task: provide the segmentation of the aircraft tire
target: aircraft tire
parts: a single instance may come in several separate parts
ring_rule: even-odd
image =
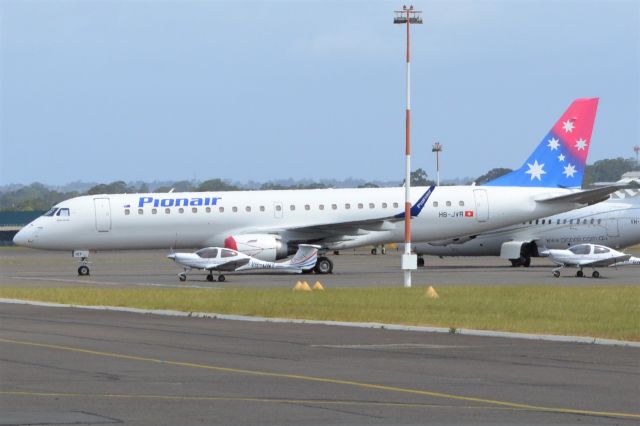
[[[178,274],[178,277],[181,282],[187,281],[186,280],[186,274],[182,273]]]
[[[521,266],[521,264],[520,259],[509,259],[512,267],[517,267]]]
[[[527,256],[523,258],[521,258],[521,265],[525,267],[530,267],[531,263],[531,257]]]
[[[377,255],[377,250],[376,248],[372,248],[371,251],[371,255]]]
[[[218,276],[218,281],[220,282],[224,282],[226,280],[225,276],[221,274],[221,275]]]
[[[600,277],[600,273],[597,271],[593,271],[592,276],[592,278],[598,278]]]
[[[214,278],[212,274],[208,274],[206,278],[208,280],[206,281],[213,282],[214,280]]]
[[[329,258],[323,256],[319,257],[318,257],[315,268],[314,269],[317,274],[331,274],[333,269],[333,263]]]
[[[560,272],[558,271],[554,271],[553,274],[553,276],[557,278],[560,277]]]
[[[81,276],[86,276],[90,274],[90,272],[89,267],[85,265],[81,265],[78,269],[78,275]]]
[[[423,257],[418,257],[417,260],[417,266],[420,267],[424,267],[425,263],[425,261]]]
[[[581,270],[580,270],[576,272],[576,276],[579,277],[583,277],[584,275],[583,271]]]

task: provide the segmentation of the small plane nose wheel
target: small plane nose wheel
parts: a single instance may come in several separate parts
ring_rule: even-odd
[[[597,271],[593,271],[592,276],[592,278],[599,278],[600,276],[599,272]]]
[[[560,271],[553,271],[553,276],[557,278],[560,277]]]
[[[226,279],[224,275],[220,274],[218,277],[218,281],[220,282],[224,282]]]
[[[178,276],[179,280],[183,282],[186,281],[187,277],[185,272],[182,272],[178,274]]]
[[[78,275],[81,276],[86,276],[90,274],[90,270],[88,266],[86,265],[80,265],[78,269]]]

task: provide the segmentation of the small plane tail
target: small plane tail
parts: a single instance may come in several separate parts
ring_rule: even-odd
[[[317,260],[319,246],[315,245],[303,244],[299,244],[298,249],[294,256],[289,260],[281,263],[281,265],[293,266],[299,268],[303,270],[309,270],[314,268],[316,264]]]
[[[564,113],[543,139],[532,154],[520,168],[484,184],[488,186],[548,187],[575,188],[581,188],[582,184],[584,171],[591,141],[591,137],[598,104],[598,98],[576,99]]]

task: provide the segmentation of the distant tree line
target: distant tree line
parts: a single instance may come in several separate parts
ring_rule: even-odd
[[[128,193],[143,193],[150,192],[148,184],[130,185],[123,181],[117,181],[107,184],[99,184],[92,187],[85,192],[71,191],[59,191],[53,190],[40,183],[33,183],[27,186],[0,191],[0,211],[41,211],[48,210],[51,206],[64,200],[81,195]],[[611,159],[600,160],[586,167],[583,185],[585,187],[597,182],[607,181],[611,182],[619,180],[624,173],[638,169],[634,159],[615,158]],[[169,186],[162,186],[155,188],[154,192],[186,192],[248,190],[248,188],[216,178],[199,183],[188,181],[178,181]],[[299,189],[319,189],[333,187],[321,182],[308,182],[302,183],[289,180],[287,184],[272,182],[263,183],[257,189],[262,190]],[[436,184],[428,176],[425,170],[419,168],[411,172],[411,185],[418,186],[426,186]],[[495,168],[475,179],[476,184],[480,185],[512,171],[507,168]],[[381,186],[370,181],[356,186],[360,188],[373,188]]]

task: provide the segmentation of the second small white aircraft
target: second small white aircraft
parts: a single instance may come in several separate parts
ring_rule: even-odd
[[[639,263],[640,259],[631,256],[602,245],[588,244],[579,244],[571,247],[565,250],[553,249],[546,251],[553,262],[560,266],[553,270],[553,277],[560,277],[560,270],[566,266],[572,266],[580,269],[576,272],[576,277],[584,277],[583,268],[588,267],[593,268],[592,277],[596,278],[600,277],[600,273],[594,268],[601,267],[612,266],[622,264],[635,264]]]
[[[192,269],[208,270],[207,281],[214,281],[213,271],[218,273],[217,281],[225,282],[225,277],[221,272],[234,272],[256,270],[269,270],[284,273],[300,273],[312,271],[316,264],[319,246],[304,244],[300,244],[296,253],[290,260],[283,262],[273,262],[263,261],[231,249],[216,247],[203,248],[193,253],[172,253],[166,256],[184,267],[184,272],[178,273],[179,281],[186,281],[188,271]]]

